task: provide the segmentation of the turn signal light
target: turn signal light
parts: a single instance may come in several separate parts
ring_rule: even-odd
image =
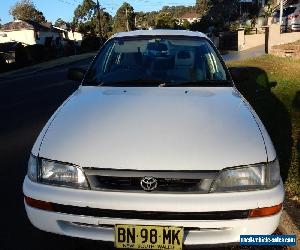
[[[54,210],[52,204],[48,202],[38,200],[32,199],[34,198],[26,197],[25,195],[25,201],[27,204],[28,205],[34,208],[35,208],[48,211],[52,211]]]
[[[249,216],[250,218],[257,217],[261,217],[274,215],[280,212],[282,208],[282,204],[281,204],[274,206],[270,207],[260,208],[250,210]]]

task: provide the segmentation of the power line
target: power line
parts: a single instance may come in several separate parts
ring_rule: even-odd
[[[148,9],[150,9],[154,7],[160,6],[163,2],[160,0],[155,1],[151,0],[136,0],[134,6],[133,6],[136,10],[137,6],[142,6],[144,10],[137,10],[140,11],[146,11],[144,12],[152,11]],[[108,2],[103,1],[102,6],[106,8],[111,15],[114,15],[119,8],[120,8],[122,4],[120,4],[115,0],[110,0],[112,1]],[[160,7],[167,6],[184,6],[195,5],[191,3],[190,4],[183,4],[181,0],[172,0],[172,2],[167,2],[167,0],[163,1],[164,4]],[[76,0],[55,0],[61,3],[76,7],[84,1]]]
[[[82,2],[77,0],[71,0],[75,3],[78,4],[82,4]]]
[[[70,5],[75,6],[75,3],[71,3],[67,1],[63,0],[56,0],[62,3],[64,3]]]

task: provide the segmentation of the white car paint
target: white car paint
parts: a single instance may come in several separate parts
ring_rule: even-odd
[[[33,155],[53,160],[74,164],[83,168],[90,167],[101,169],[128,170],[153,170],[176,171],[221,170],[226,168],[273,161],[277,156],[270,138],[260,119],[248,103],[234,87],[203,87],[199,88],[185,87],[170,88],[166,87],[129,88],[123,87],[93,87],[81,86],[73,95],[69,97],[49,120],[37,139],[32,150]],[[272,189],[246,192],[212,193],[203,194],[181,193],[175,194],[159,193],[82,190],[48,185],[33,182],[25,177],[23,188],[24,195],[33,199],[71,206],[105,209],[140,211],[199,212],[245,210],[275,206],[283,202],[284,192],[282,182]],[[222,220],[160,220],[123,219],[78,215],[46,211],[32,207],[25,202],[26,211],[32,224],[42,230],[59,234],[96,240],[114,241],[114,224],[162,225],[173,225],[194,228],[186,230],[185,245],[212,244],[239,242],[239,234],[272,234],[278,226],[281,212],[274,215],[257,218]],[[152,35],[176,35],[207,37],[200,32],[151,30],[117,34],[113,37]]]
[[[58,113],[48,130],[40,146],[39,156],[64,162],[69,162],[84,167],[144,170],[168,170],[171,165],[173,170],[182,170],[183,166],[185,170],[205,170],[219,170],[228,167],[253,164],[267,161],[267,156],[264,144],[264,140],[259,128],[248,106],[233,88],[224,87],[216,88],[156,88],[81,87]],[[270,160],[274,160],[274,152],[272,156]]]
[[[280,219],[280,214],[255,219],[245,220],[233,220],[229,223],[226,221],[187,221],[183,219],[182,221],[163,221],[154,219],[147,223],[147,225],[162,225],[200,228],[203,230],[189,230],[186,234],[184,244],[190,246],[197,245],[208,245],[212,246],[216,245],[231,244],[234,242],[239,242],[241,234],[247,235],[257,235],[258,233],[262,235],[268,234],[275,231]],[[106,218],[100,219],[93,217],[87,217],[64,214],[59,214],[51,212],[45,212],[41,210],[26,206],[26,210],[29,218],[33,225],[42,230],[68,236],[88,239],[109,242],[113,242],[115,238],[114,234],[114,230],[110,225],[121,224],[128,224],[145,225],[145,220],[128,220],[113,218],[115,219]]]
[[[95,208],[117,208],[121,210],[154,211],[197,211],[202,212],[214,210],[219,211],[235,210],[259,207],[266,207],[281,203],[284,192],[282,184],[271,190],[235,193],[198,195],[187,194],[175,195],[160,194],[150,195],[146,193],[103,192],[75,190],[67,188],[49,187],[45,185],[33,183],[26,177],[24,184],[24,194],[33,198],[43,200],[46,196],[49,201],[57,202],[63,204],[78,206],[89,206]],[[160,225],[168,225],[200,228],[203,230],[192,230],[188,231],[184,244],[187,245],[210,244],[209,245],[238,242],[240,234],[269,234],[275,231],[279,223],[281,213],[271,216],[262,217],[262,218],[208,221],[209,220],[194,221],[182,219],[177,221],[171,220],[167,221],[163,220],[135,220],[111,218],[101,218],[86,216],[78,216],[44,211],[30,207],[25,203],[26,210],[29,218],[32,224],[42,230],[70,236],[103,241],[114,241],[114,231],[111,226],[117,224]]]

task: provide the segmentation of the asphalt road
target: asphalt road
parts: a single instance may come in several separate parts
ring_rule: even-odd
[[[92,250],[101,249],[106,250],[111,248],[98,242],[65,237],[43,232],[36,229],[31,225],[26,216],[23,202],[22,185],[23,179],[26,173],[28,159],[33,143],[44,125],[53,113],[69,95],[75,91],[79,85],[71,81],[67,80],[66,75],[68,66],[64,66],[38,72],[24,71],[20,73],[0,78],[0,158],[1,162],[0,187],[0,196],[1,200],[0,205],[0,250],[83,250],[87,249]],[[87,66],[91,59],[75,63],[79,66]]]
[[[70,94],[74,92],[79,85],[71,81],[67,80],[67,67],[58,67],[38,72],[24,71],[20,73],[0,78],[0,158],[1,162],[0,187],[0,195],[1,199],[0,206],[1,215],[0,224],[0,250],[31,250],[76,249],[108,249],[105,247],[101,247],[95,242],[74,239],[66,237],[61,237],[47,233],[42,232],[34,228],[27,219],[23,204],[22,183],[26,172],[28,157],[33,144],[42,128],[52,114]],[[72,65],[87,66],[90,62],[92,58]]]

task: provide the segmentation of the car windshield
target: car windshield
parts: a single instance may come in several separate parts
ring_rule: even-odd
[[[288,7],[286,8],[285,8],[283,12],[283,16],[286,17],[289,15],[294,13],[296,9],[296,7]]]
[[[83,85],[104,86],[123,86],[134,87],[157,86],[231,86],[224,67],[211,44],[206,38],[194,37],[177,37],[173,36],[169,37],[152,37],[141,36],[137,37],[129,37],[115,38],[107,42],[100,52],[86,75]]]

